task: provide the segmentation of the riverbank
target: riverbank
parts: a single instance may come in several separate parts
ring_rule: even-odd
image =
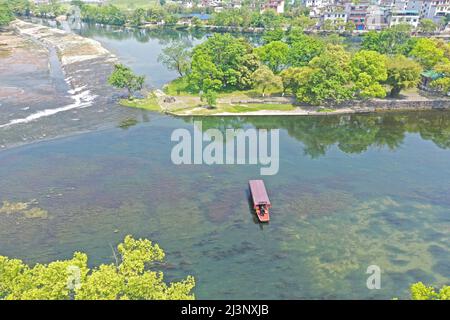
[[[121,101],[122,106],[138,108],[166,113],[171,115],[184,117],[189,116],[305,116],[318,116],[344,114],[369,113],[388,111],[410,111],[433,110],[450,110],[450,99],[443,97],[427,97],[420,95],[415,91],[409,91],[397,99],[376,99],[361,101],[350,101],[332,106],[318,106],[298,105],[294,97],[286,96],[269,96],[263,97],[251,91],[224,93],[218,95],[216,106],[212,108],[207,106],[205,101],[201,100],[199,96],[191,94],[170,95],[171,90],[156,90],[147,94],[147,98]]]

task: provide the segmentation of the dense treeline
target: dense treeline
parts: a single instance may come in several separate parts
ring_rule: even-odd
[[[275,12],[270,10],[266,11],[261,14],[259,12],[250,10],[247,8],[236,9],[226,10],[213,14],[211,19],[208,23],[211,25],[220,26],[234,27],[251,28],[271,28],[280,27],[284,20],[284,17],[275,13]]]
[[[256,48],[242,38],[236,38],[229,34],[215,34],[206,41],[194,48],[191,52],[169,60],[166,64],[174,69],[174,64],[183,65],[183,80],[177,80],[176,84],[184,84],[184,90],[192,92],[218,92],[254,89],[264,95],[269,92],[294,95],[299,102],[315,105],[347,101],[353,99],[383,98],[387,96],[397,97],[402,90],[417,87],[423,70],[435,72],[440,78],[432,82],[432,87],[446,94],[450,89],[450,45],[440,40],[425,38],[412,38],[404,26],[398,26],[379,33],[368,33],[365,37],[360,50],[350,53],[338,39],[318,37],[304,34],[300,29],[292,29],[286,32],[278,28],[267,32],[264,37],[265,44]],[[182,48],[176,50],[181,53]]]
[[[10,7],[5,4],[7,3],[1,2],[0,3],[0,27],[8,25],[14,18],[14,14]]]
[[[105,5],[87,4],[79,0],[72,0],[69,5],[75,5],[81,8],[81,16],[84,21],[89,22],[113,25],[144,26],[149,24],[174,25],[178,24],[198,27],[205,25],[219,27],[251,29],[258,28],[270,29],[279,28],[299,28],[303,30],[321,30],[329,32],[352,32],[357,28],[352,21],[336,20],[337,21],[326,20],[322,22],[309,16],[309,9],[305,7],[298,1],[286,4],[286,13],[278,14],[273,10],[267,10],[261,13],[257,6],[253,8],[249,2],[244,1],[241,8],[228,9],[218,12],[214,12],[213,8],[194,7],[189,8],[173,3],[167,3],[163,0],[152,6],[139,7],[132,10],[119,7],[109,4]],[[70,14],[68,3],[62,4],[55,0],[51,0],[48,4],[44,3],[36,5],[31,0],[0,0],[4,2],[12,3],[17,7],[22,7],[16,13],[22,15],[30,15],[48,18],[53,18],[60,15]],[[436,32],[448,23],[450,15],[446,15],[439,24],[429,19],[422,19],[416,31],[426,33]],[[191,14],[209,14],[211,19],[203,20]],[[186,15],[190,17],[185,20]]]
[[[56,0],[52,0],[48,3],[44,3],[37,5],[33,2],[28,0],[0,0],[0,12],[7,10],[14,15],[21,16],[34,16],[46,18],[54,18],[60,15],[66,14],[66,9],[61,3]]]

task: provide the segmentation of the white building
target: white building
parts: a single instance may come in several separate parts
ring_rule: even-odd
[[[367,11],[368,11],[366,18],[366,29],[369,30],[379,30],[383,29],[387,27],[387,9],[384,7],[377,5],[372,5],[370,6],[369,6]]]
[[[329,21],[334,25],[340,25],[341,28],[344,28],[344,26],[348,19],[347,14],[344,7],[342,6],[330,6],[325,8],[324,8],[323,12],[321,15],[321,24],[325,23],[325,21]]]
[[[417,28],[420,20],[420,16],[418,11],[412,10],[406,10],[396,11],[394,10],[389,13],[387,17],[388,26],[391,27],[395,25],[402,24],[408,24],[412,26],[413,28]]]
[[[332,5],[336,2],[333,0],[303,0],[303,4],[305,7],[312,8],[323,8],[330,5]]]
[[[448,14],[450,14],[450,0],[424,0],[420,11],[420,15],[422,18],[426,18],[435,20],[436,22],[447,15]]]
[[[444,18],[446,14],[450,14],[450,0],[382,0],[382,3],[384,6],[392,11],[418,11],[420,18],[425,18],[435,20],[437,23],[443,16]]]

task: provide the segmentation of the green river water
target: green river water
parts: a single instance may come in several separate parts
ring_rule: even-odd
[[[48,216],[34,219],[13,215],[0,216],[0,254],[23,259],[30,263],[69,258],[76,250],[88,253],[91,265],[112,261],[111,246],[117,245],[127,234],[148,238],[160,244],[166,252],[167,262],[163,268],[169,281],[191,274],[197,279],[196,296],[201,299],[299,299],[376,299],[407,298],[409,284],[419,281],[438,286],[449,283],[450,269],[450,112],[435,111],[365,115],[313,117],[246,117],[199,119],[208,128],[241,128],[280,129],[280,169],[277,175],[264,177],[273,206],[270,225],[258,225],[250,208],[247,184],[249,179],[260,178],[258,165],[174,165],[171,161],[171,133],[178,128],[193,129],[192,120],[142,112],[143,121],[127,129],[113,128],[29,145],[0,152],[0,200],[25,202],[36,199],[39,207],[48,211]],[[159,87],[175,75],[158,64],[155,59],[169,35],[161,34],[144,37],[91,27],[80,33],[100,41],[138,72],[147,75],[149,84]],[[381,290],[370,290],[366,288],[367,268],[377,264],[382,270]]]

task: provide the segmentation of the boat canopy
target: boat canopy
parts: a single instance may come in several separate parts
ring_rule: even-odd
[[[254,205],[256,207],[259,205],[266,205],[270,209],[271,205],[263,180],[250,180],[249,183]]]

